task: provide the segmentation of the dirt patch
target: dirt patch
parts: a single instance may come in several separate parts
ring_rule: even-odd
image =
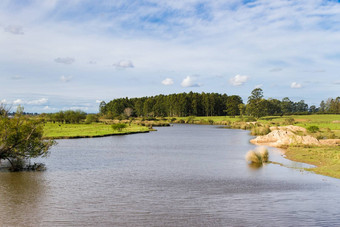
[[[340,139],[325,139],[323,140],[319,140],[320,144],[328,146],[339,146],[340,144]]]
[[[267,145],[275,147],[282,147],[292,145],[320,145],[320,143],[317,139],[313,137],[308,135],[306,136],[302,136],[295,134],[298,132],[306,132],[306,129],[298,126],[288,125],[290,126],[273,127],[269,128],[272,130],[269,134],[263,136],[259,136],[254,139],[253,138],[250,142],[254,144],[261,145]]]

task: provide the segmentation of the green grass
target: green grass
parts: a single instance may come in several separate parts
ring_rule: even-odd
[[[71,124],[45,123],[44,130],[44,137],[57,139],[60,138],[67,138],[90,137],[96,137],[110,135],[120,134],[124,134],[151,131],[148,127],[132,124],[126,128],[121,131],[115,130],[112,129],[111,125],[101,123],[83,124]]]
[[[317,167],[313,168],[307,169],[316,173],[336,178],[340,178],[340,146],[335,146],[333,147],[289,147],[286,153],[285,153],[287,158],[294,161],[302,162],[314,165]]]

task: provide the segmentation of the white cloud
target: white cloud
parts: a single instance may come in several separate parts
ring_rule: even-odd
[[[119,69],[129,68],[133,68],[134,66],[132,62],[133,61],[127,60],[122,60],[112,65]]]
[[[293,88],[297,89],[302,87],[302,85],[296,82],[292,82],[290,86],[292,88]]]
[[[62,75],[60,78],[61,81],[65,83],[70,81],[72,78],[72,76],[66,76]]]
[[[24,33],[23,28],[20,26],[13,25],[9,25],[5,27],[4,30],[6,32],[16,35],[23,35]]]
[[[173,85],[174,83],[173,79],[169,78],[167,78],[165,79],[161,82],[163,85]]]
[[[42,99],[28,101],[27,104],[30,105],[40,105],[45,104],[49,101],[48,100],[47,98],[40,98]]]
[[[79,110],[86,111],[90,108],[87,107],[79,106],[73,106],[69,108],[64,107],[66,108],[62,108],[65,110]]]
[[[8,104],[7,100],[6,99],[2,99],[0,102],[0,104]]]
[[[17,99],[14,101],[13,102],[14,105],[19,105],[24,103],[23,100],[19,99]]]
[[[237,75],[234,77],[230,78],[229,82],[234,86],[238,86],[242,85],[247,82],[249,77],[244,75]]]
[[[101,100],[96,100],[96,103],[101,103],[103,101]]]
[[[49,106],[46,106],[42,109],[47,110],[51,109],[50,108]]]
[[[73,58],[67,57],[63,58],[59,57],[53,60],[57,63],[66,64],[68,65],[71,64],[75,62],[75,59]]]
[[[255,86],[255,88],[259,88],[263,87],[263,84],[259,84]]]
[[[196,78],[197,77],[192,76],[188,76],[181,82],[181,86],[184,87],[200,87],[200,85],[196,83],[195,84]]]

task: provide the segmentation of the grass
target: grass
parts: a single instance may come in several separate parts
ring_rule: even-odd
[[[311,133],[311,135],[318,138],[329,138],[331,139],[336,138],[340,138],[340,115],[332,114],[316,114],[314,115],[302,115],[280,116],[268,116],[260,118],[257,122],[264,126],[284,126],[293,124],[299,126],[306,128],[306,129],[312,126],[317,126],[320,130],[316,133]],[[205,124],[228,125],[234,128],[247,129],[253,129],[252,125],[246,124],[245,121],[252,121],[247,117],[242,118],[239,116],[234,117],[230,116],[213,116],[195,117],[189,116],[191,117],[176,117],[176,120],[172,121],[175,123],[182,123]],[[173,118],[171,117],[166,118],[170,121]],[[257,134],[257,132],[254,133]]]
[[[264,147],[259,147],[255,150],[251,150],[246,154],[245,158],[249,163],[258,164],[262,164],[268,162],[269,156],[268,150]]]
[[[315,173],[324,175],[337,178],[340,178],[340,146],[335,146],[331,147],[289,147],[285,153],[287,158],[294,161],[302,162],[314,165],[317,167],[306,169]]]
[[[49,123],[45,123],[44,128],[44,137],[49,138],[57,139],[62,138],[70,138],[93,137],[97,137],[110,135],[125,134],[143,132],[147,132],[151,130],[148,127],[131,124],[131,126],[128,126],[120,131],[112,129],[111,125],[101,123],[83,124],[65,124]]]

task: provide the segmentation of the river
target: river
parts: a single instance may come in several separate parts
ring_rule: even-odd
[[[47,170],[43,172],[22,172],[16,173],[0,172],[0,226],[340,226],[340,180],[302,171],[297,168],[304,165],[284,159],[278,149],[270,148],[270,159],[294,168],[289,168],[275,164],[268,164],[258,169],[248,166],[244,158],[247,151],[256,147],[249,143],[250,137],[248,131],[221,128],[217,126],[187,125],[174,125],[173,127],[157,128],[157,132],[129,135],[87,139],[58,140],[58,145],[52,148],[50,156],[40,160],[46,164]]]

